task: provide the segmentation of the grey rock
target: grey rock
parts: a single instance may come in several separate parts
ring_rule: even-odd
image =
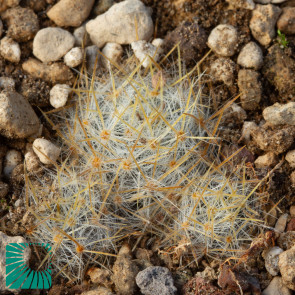
[[[33,54],[43,62],[46,63],[59,60],[62,57],[74,46],[75,39],[72,34],[67,31],[60,28],[47,27],[39,31],[36,35],[33,42]]]
[[[238,64],[246,68],[252,68],[256,70],[260,69],[263,63],[263,54],[261,48],[254,42],[250,42],[244,46],[240,52],[237,61]]]
[[[129,44],[138,40],[149,40],[152,36],[154,27],[151,17],[151,10],[144,5],[140,0],[126,0],[112,6],[108,11],[103,14],[98,16],[93,20],[89,21],[86,25],[86,29],[90,36],[92,42],[100,48],[104,46],[107,42],[122,44]]]
[[[177,290],[174,284],[172,276],[168,268],[156,266],[150,266],[137,274],[136,278],[136,282],[141,291],[145,295],[152,295],[156,294],[167,295],[172,295],[176,294]]]

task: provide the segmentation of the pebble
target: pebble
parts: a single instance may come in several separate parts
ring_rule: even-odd
[[[271,4],[265,5],[259,5],[258,3],[252,13],[252,17],[249,25],[251,32],[254,38],[262,45],[266,46],[270,44],[272,40],[276,35],[275,26],[278,18],[282,10],[277,6]]]
[[[112,293],[109,289],[102,287],[98,287],[94,289],[89,291],[82,292],[81,295],[114,295],[114,293]]]
[[[48,140],[43,138],[38,138],[34,140],[33,145],[33,149],[36,154],[41,162],[44,164],[51,164],[55,163],[61,151],[59,147],[58,147]]]
[[[65,106],[66,103],[68,99],[69,94],[71,91],[71,87],[65,84],[56,84],[50,91],[50,104],[55,108],[59,108]]]
[[[171,295],[176,294],[177,290],[174,284],[172,276],[168,268],[164,267],[156,266],[150,266],[137,274],[136,278],[136,282],[141,292],[145,295],[152,295],[156,294],[167,295]]]
[[[260,74],[257,72],[253,70],[245,69],[241,69],[238,73],[238,84],[240,92],[242,93],[240,97],[241,102],[242,106],[245,110],[254,110],[258,107],[261,100],[262,92],[262,86],[259,80],[260,80]]]
[[[115,4],[106,12],[96,17],[94,20],[90,20],[86,25],[86,29],[89,34],[92,41],[98,48],[102,48],[107,42],[122,44],[129,44],[138,40],[149,40],[152,36],[154,28],[151,16],[151,9],[147,7],[139,0],[125,0],[125,1]],[[137,25],[136,27],[135,20],[137,20]]]
[[[265,267],[268,272],[273,276],[277,276],[279,272],[279,268],[278,264],[279,256],[283,251],[280,247],[275,246],[265,251],[264,255],[265,263]]]
[[[32,150],[25,153],[24,159],[25,157],[25,166],[28,172],[35,172],[40,168],[40,164],[38,156]]]
[[[38,79],[42,79],[50,83],[62,83],[60,84],[68,83],[73,80],[73,75],[71,71],[67,66],[62,63],[54,63],[50,65],[44,64],[41,62],[33,58],[29,58],[27,61],[22,64],[22,69],[33,77]]]
[[[253,10],[255,7],[255,2],[254,4],[253,0],[226,0],[226,2],[228,2],[232,8],[240,8],[244,9]]]
[[[8,236],[4,233],[0,231],[0,290],[5,292],[5,290],[10,292],[15,291],[17,291],[12,293],[19,293],[20,289],[15,290],[7,288],[5,279],[6,275],[6,246],[11,243],[28,243],[23,237],[19,236]],[[31,251],[29,247],[26,247],[23,252],[22,258],[25,264],[29,264],[30,254],[31,256]]]
[[[256,159],[254,163],[256,168],[261,168],[274,167],[278,162],[278,158],[273,152],[269,152],[265,154],[261,156],[260,156]]]
[[[256,132],[255,131],[258,127],[256,123],[251,121],[244,121],[241,138],[242,139],[247,143],[250,141],[251,135],[252,132]]]
[[[274,105],[267,107],[263,110],[263,115],[264,119],[272,125],[281,125],[286,124],[291,125],[295,125],[295,102],[290,102],[286,104],[282,104],[276,103]]]
[[[246,68],[252,68],[256,70],[260,69],[263,63],[263,54],[261,48],[254,42],[249,42],[243,47],[238,56],[237,61],[238,64]]]
[[[14,89],[15,87],[15,82],[13,78],[7,77],[0,77],[0,88],[5,89]]]
[[[9,9],[2,14],[1,15],[2,19],[7,23],[8,27],[7,35],[13,39],[18,42],[25,42],[33,39],[35,35],[39,29],[39,24],[37,16],[32,9],[28,8],[24,8],[19,6]]]
[[[284,214],[282,214],[277,221],[274,229],[275,229],[276,232],[283,233],[285,230],[287,222],[288,216],[288,214],[286,213]]]
[[[1,18],[0,20],[0,38],[2,36],[3,30],[3,24]]]
[[[8,194],[9,190],[9,185],[1,181],[0,182],[0,199],[4,199],[7,194]],[[1,170],[0,172],[0,177],[1,175]]]
[[[105,12],[115,3],[114,0],[100,0],[94,7],[93,12],[95,15],[99,15]]]
[[[142,41],[131,42],[131,47],[134,52],[134,54],[141,63],[144,68],[148,67],[151,61],[152,60],[148,57],[150,56],[153,60],[157,62],[159,59],[160,55],[162,52],[161,48],[157,50],[157,47],[150,43],[144,40],[140,40]]]
[[[233,85],[233,84],[235,77],[234,73],[236,72],[236,65],[230,58],[226,58],[222,57],[217,59],[211,64],[210,69],[210,75],[212,75],[213,79],[218,82],[222,82],[226,85],[229,86]]]
[[[14,39],[7,37],[3,37],[5,38],[1,39],[0,46],[0,53],[2,57],[14,63],[18,63],[20,61],[21,53],[20,47],[18,43],[13,40]]]
[[[212,30],[208,38],[208,45],[216,54],[227,57],[234,55],[238,44],[238,36],[237,29],[231,25],[225,24],[220,24]]]
[[[292,295],[291,291],[283,284],[282,279],[281,277],[277,276],[278,277],[274,277],[267,288],[263,290],[262,295]]]
[[[279,266],[280,272],[282,276],[283,284],[287,287],[292,290],[295,290],[295,247],[285,251],[279,255]]]
[[[292,151],[288,151],[288,153],[287,153],[285,158],[286,160],[289,164],[291,168],[295,168],[295,150],[290,150]]]
[[[108,68],[111,64],[109,60],[113,61],[115,64],[119,64],[122,56],[123,54],[123,49],[121,45],[116,43],[107,43],[102,50],[102,53],[110,60],[105,59],[106,58],[102,58],[102,62],[105,67]]]
[[[288,231],[286,232],[280,233],[280,235],[278,239],[277,238],[277,242],[279,246],[280,247],[285,250],[291,249],[294,245],[295,247],[295,231]]]
[[[85,24],[79,27],[74,30],[73,35],[75,39],[75,46],[83,47],[83,48],[92,44],[91,43],[90,37],[86,30],[86,24]]]
[[[60,28],[49,27],[42,29],[36,34],[33,43],[33,54],[43,62],[46,63],[59,60],[62,57],[71,49],[72,49],[74,45],[75,39],[72,34],[67,31]]]
[[[295,187],[295,171],[293,171],[290,175],[290,179],[293,187]]]
[[[11,174],[13,169],[19,164],[22,162],[22,153],[14,149],[12,149],[7,152],[4,159],[4,165],[3,172],[6,177],[10,177]]]
[[[59,26],[64,27],[72,26],[73,27],[77,27],[81,25],[84,20],[86,20],[89,15],[95,0],[61,0],[56,4],[47,12],[47,16]]]
[[[0,9],[0,13],[1,13],[9,8],[14,7],[19,5],[20,0],[2,0],[1,3]]]
[[[21,95],[16,92],[12,91],[2,91],[0,94],[0,134],[7,137],[12,138],[26,138],[38,132],[40,127],[40,122],[37,116],[28,101],[24,99]]]
[[[74,47],[64,56],[64,60],[65,64],[69,67],[75,67],[81,64],[83,60],[83,52],[81,48],[79,47]]]
[[[280,31],[285,34],[294,34],[295,32],[295,7],[285,7],[282,9],[282,13],[279,18],[277,22],[277,26]]]

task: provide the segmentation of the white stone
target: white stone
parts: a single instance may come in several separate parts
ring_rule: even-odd
[[[61,58],[71,49],[73,48],[75,42],[75,38],[67,31],[60,28],[50,27],[46,27],[48,28],[41,29],[36,35],[33,42],[33,54],[39,59],[43,62],[46,63],[59,60]]]
[[[219,55],[228,57],[234,55],[235,53],[238,42],[238,34],[236,28],[230,25],[226,24],[220,24],[212,30],[209,36],[208,41],[208,45],[215,53]]]
[[[135,55],[142,64],[142,66],[146,68],[150,63],[151,61],[150,57],[157,62],[161,53],[162,52],[160,48],[157,51],[157,47],[152,44],[147,42],[143,40],[134,42],[131,43],[131,47],[133,50]]]
[[[69,94],[71,91],[71,87],[65,84],[57,84],[51,89],[50,94],[50,103],[54,108],[58,108],[62,107],[66,104]]]
[[[268,272],[273,276],[274,276],[278,275],[279,271],[278,261],[279,259],[279,253],[280,255],[283,251],[284,250],[279,247],[275,246],[265,251],[264,255],[265,263],[265,267]]]
[[[89,21],[86,25],[86,29],[89,34],[91,39],[94,44],[101,48],[108,42],[122,44],[129,44],[138,40],[149,40],[152,36],[154,27],[151,17],[151,10],[138,0],[127,0],[122,2],[121,2],[114,5],[105,13],[98,16],[93,20]]]
[[[120,61],[123,53],[123,49],[121,45],[116,43],[107,43],[102,50],[102,53],[109,59],[102,58],[102,62],[105,67],[108,68],[111,64],[109,60],[110,60],[116,64],[119,64]]]
[[[152,44],[153,45],[158,48],[162,51],[164,50],[162,48],[164,44],[164,40],[160,38],[157,38],[155,39],[151,42]]]
[[[86,31],[86,23],[81,26],[75,29],[73,33],[73,35],[75,39],[75,46],[83,47],[83,48],[87,46],[91,45],[91,42],[89,34]]]
[[[286,160],[289,164],[291,168],[295,168],[295,150],[293,150],[289,151],[286,155],[286,159],[285,157]]]
[[[79,47],[73,47],[64,57],[64,61],[67,66],[71,67],[75,67],[81,64],[83,60],[83,52],[81,48]]]
[[[265,108],[262,113],[265,120],[269,123],[273,125],[281,125],[286,124],[291,125],[295,125],[295,102],[290,102],[286,104],[282,104],[276,103],[271,106]]]
[[[40,161],[44,164],[51,164],[55,163],[60,153],[61,149],[49,141],[43,138],[37,138],[33,143],[33,149],[36,154],[39,158]]]
[[[0,52],[3,58],[10,61],[14,63],[18,63],[20,61],[21,53],[20,47],[19,44],[12,39],[8,37],[4,37],[1,41],[0,44]]]
[[[7,89],[14,89],[15,87],[15,82],[13,78],[7,77],[0,77],[0,88]]]
[[[263,63],[263,54],[261,48],[254,42],[250,42],[244,46],[240,52],[237,61],[238,64],[246,68],[252,68],[256,70],[260,69]]]
[[[291,290],[290,290],[283,284],[282,279],[282,278],[278,276],[273,278],[268,287],[264,290],[263,289],[262,295],[292,295]]]
[[[7,235],[0,231],[0,289],[5,295],[5,291],[13,292],[18,294],[18,292],[16,292],[21,290],[19,289],[9,289],[6,285],[6,246],[11,243],[29,243],[24,238],[20,236],[16,236],[12,237]],[[23,252],[23,260],[25,264],[28,264],[30,259],[31,251],[29,247],[26,247]]]
[[[19,151],[12,149],[14,150],[10,150],[6,153],[4,161],[4,168],[3,170],[4,174],[6,177],[10,177],[11,174],[13,169],[19,164],[22,162],[22,155]]]

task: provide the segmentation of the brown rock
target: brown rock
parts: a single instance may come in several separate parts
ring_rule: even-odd
[[[260,156],[256,159],[254,163],[255,163],[255,167],[258,168],[274,167],[277,164],[278,160],[277,156],[272,152],[269,152],[265,154],[261,156]]]
[[[19,4],[20,0],[1,0],[0,13],[4,12],[6,9],[17,6]]]
[[[280,247],[285,250],[287,250],[295,246],[295,231],[287,231],[289,232],[281,233],[277,241],[278,241],[279,248]]]
[[[108,287],[110,287],[112,283],[111,282],[110,278],[111,274],[107,269],[101,269],[96,267],[92,267],[87,270],[86,275],[90,276],[92,283],[102,285]]]
[[[6,22],[8,26],[8,30],[7,35],[8,36],[19,42],[25,42],[32,39],[39,29],[38,17],[37,16],[32,9],[20,7],[19,6],[14,8],[9,9],[1,15],[2,19]]]
[[[293,171],[290,176],[290,181],[291,179],[292,186],[295,186],[295,171]]]
[[[82,23],[88,16],[94,3],[94,0],[61,0],[56,4],[47,12],[47,16],[59,26],[70,26],[77,27],[81,25]]]
[[[42,79],[53,84],[59,83],[64,84],[71,84],[73,79],[73,75],[71,71],[67,66],[62,63],[54,63],[50,65],[43,64],[43,63],[33,58],[31,58],[24,62],[22,66],[23,70],[32,76],[32,77]]]
[[[292,290],[295,290],[295,249],[294,247],[290,249],[285,251],[279,255],[279,266],[282,277],[283,282],[285,286]]]
[[[280,17],[277,22],[277,26],[279,30],[283,33],[288,34],[294,34],[295,32],[295,7],[284,7],[280,16]]]
[[[295,218],[293,218],[288,222],[287,226],[286,231],[295,231]]]

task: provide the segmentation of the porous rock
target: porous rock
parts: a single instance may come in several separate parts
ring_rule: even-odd
[[[22,66],[23,70],[35,78],[42,79],[48,82],[53,84],[58,83],[64,84],[65,83],[72,83],[73,77],[73,75],[71,71],[67,66],[62,63],[54,63],[50,65],[45,64],[33,58],[30,58],[22,64]]]
[[[152,36],[154,27],[151,17],[151,10],[144,5],[140,0],[126,0],[112,6],[108,11],[103,14],[98,16],[93,20],[89,21],[86,25],[86,29],[90,36],[92,42],[100,48],[109,42],[121,44],[129,44],[138,40],[149,40]]]
[[[0,52],[2,57],[14,63],[18,63],[20,61],[21,53],[20,47],[18,43],[13,40],[14,39],[7,37],[5,37],[1,40],[0,45]]]
[[[285,7],[282,9],[282,13],[279,18],[277,22],[277,26],[280,31],[285,34],[294,34],[295,32],[295,7]]]
[[[265,263],[265,267],[268,272],[273,276],[274,276],[278,275],[279,271],[278,261],[279,259],[279,255],[284,251],[279,247],[275,246],[271,248],[266,250],[264,254]]]
[[[255,8],[252,13],[252,17],[249,25],[251,32],[253,36],[260,44],[265,46],[269,45],[272,40],[276,34],[275,29],[275,25],[278,18],[282,10],[277,6],[271,4],[263,5],[257,4]]]
[[[33,149],[36,154],[41,162],[44,164],[53,164],[57,159],[61,151],[59,147],[58,147],[48,140],[43,138],[38,138],[34,140],[33,145]]]
[[[279,263],[278,261],[280,271],[282,278],[283,284],[287,287],[292,290],[295,290],[295,247],[292,248],[283,252],[279,255]]]
[[[39,29],[39,24],[37,16],[32,9],[28,8],[24,8],[19,6],[9,9],[2,14],[1,15],[2,19],[7,23],[8,27],[7,35],[13,39],[18,42],[25,42],[31,40],[35,35]]]
[[[277,276],[278,277],[274,277],[267,288],[263,290],[262,295],[292,295],[291,290],[290,290],[283,284],[282,279],[281,277]]]
[[[262,92],[262,88],[261,84],[259,80],[260,78],[260,74],[253,70],[243,69],[239,71],[238,76],[238,83],[239,89],[241,93],[240,100],[241,100],[242,106],[245,110],[255,110],[259,105],[259,103],[261,99]]]
[[[65,55],[74,45],[75,39],[72,34],[67,31],[60,28],[48,27],[39,31],[36,35],[33,42],[33,54],[43,62],[46,63],[56,61]]]
[[[7,137],[16,138],[26,138],[38,132],[40,125],[39,120],[34,111],[28,102],[19,94],[13,91],[2,91],[0,94],[0,134]]]
[[[238,36],[237,29],[231,25],[225,24],[220,24],[212,30],[208,38],[208,45],[216,54],[227,57],[234,55],[235,53],[238,42]]]
[[[64,84],[57,84],[55,85],[54,85],[50,92],[50,103],[54,108],[58,108],[62,107],[66,104],[69,94],[71,91],[70,87],[68,85]]]
[[[64,61],[67,66],[71,67],[75,67],[81,64],[83,60],[83,52],[81,48],[79,47],[73,47],[64,57]]]
[[[64,26],[70,26],[77,27],[81,25],[82,23],[88,16],[94,3],[94,0],[61,0],[56,4],[47,12],[47,16],[59,26],[63,27]]]
[[[236,64],[229,58],[220,57],[213,62],[210,67],[210,74],[213,77],[214,81],[222,82],[228,86],[229,86],[233,85],[234,79],[234,74],[236,71]]]
[[[263,63],[263,54],[261,49],[255,42],[251,41],[252,42],[247,43],[241,50],[237,59],[237,63],[242,66],[246,68],[252,68],[256,70],[260,69]]]
[[[156,266],[150,266],[145,269],[137,274],[136,278],[136,282],[141,292],[145,295],[152,295],[156,294],[169,295],[173,295],[178,291],[174,285],[173,279],[171,274],[168,268],[164,267]]]

